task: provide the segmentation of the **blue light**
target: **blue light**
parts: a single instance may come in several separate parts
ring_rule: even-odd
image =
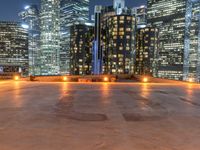
[[[21,27],[25,29],[28,29],[30,27],[26,24],[22,24]]]
[[[28,5],[23,8],[26,10],[30,8],[31,7]]]

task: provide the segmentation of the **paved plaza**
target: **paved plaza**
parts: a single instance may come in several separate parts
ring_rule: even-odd
[[[200,150],[200,85],[195,84],[179,83],[113,83],[51,83],[2,81],[0,84],[0,150]]]

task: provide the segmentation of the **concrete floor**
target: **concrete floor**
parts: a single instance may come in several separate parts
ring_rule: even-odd
[[[116,83],[111,84],[101,83],[82,84],[76,83],[38,83],[5,81],[7,82],[0,82],[0,150],[200,150],[200,85],[182,84],[158,84]]]

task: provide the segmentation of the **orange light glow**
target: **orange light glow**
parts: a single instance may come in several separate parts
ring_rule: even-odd
[[[104,79],[104,82],[108,82],[109,80],[109,78],[108,77],[104,77],[103,81]]]
[[[144,79],[143,77],[143,82],[148,82],[148,78],[146,76]]]
[[[187,80],[191,83],[195,81],[194,80],[193,78],[189,78],[189,80]]]
[[[63,81],[68,81],[68,78],[67,77],[63,77]]]
[[[14,76],[14,80],[17,81],[21,78],[18,76]]]

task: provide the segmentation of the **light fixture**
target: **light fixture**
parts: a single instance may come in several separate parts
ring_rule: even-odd
[[[106,82],[110,81],[109,80],[109,78],[108,77],[104,77],[103,81]]]
[[[193,78],[189,78],[188,80],[190,83],[194,82],[194,79]]]
[[[148,82],[148,78],[146,77],[144,77],[143,79],[143,83],[144,81],[145,83]]]
[[[21,78],[20,77],[16,75],[15,77],[14,75],[14,80],[17,81]]]
[[[68,79],[65,75],[65,77],[63,77],[63,81],[68,81]]]

